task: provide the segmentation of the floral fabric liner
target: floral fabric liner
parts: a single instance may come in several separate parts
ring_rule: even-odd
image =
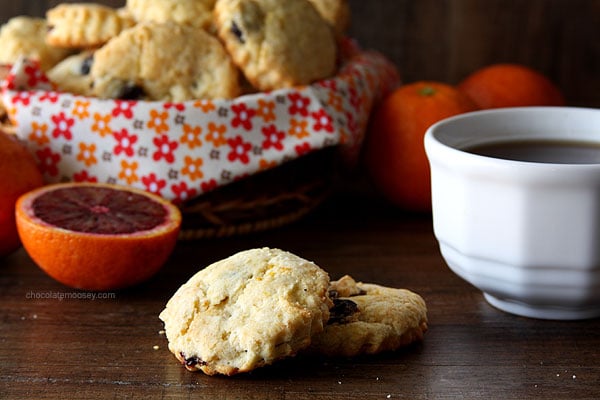
[[[376,101],[400,83],[394,66],[380,53],[361,50],[350,40],[344,47],[345,60],[337,76],[308,86],[242,96],[231,100],[196,100],[177,103],[141,101],[104,100],[57,92],[35,63],[26,59],[16,63],[2,85],[3,102],[17,134],[28,146],[35,156],[48,182],[71,181],[107,182],[141,188],[178,203],[188,200],[221,186],[325,147],[339,145],[349,159],[357,156],[366,128],[370,112]]]

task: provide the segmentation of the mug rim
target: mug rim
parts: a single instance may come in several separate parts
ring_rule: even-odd
[[[481,155],[466,151],[470,147],[478,145],[530,139],[553,140],[567,140],[600,144],[600,109],[583,107],[565,107],[543,106],[541,107],[514,107],[472,111],[449,117],[435,123],[428,128],[424,136],[424,145],[429,162],[441,162],[450,167],[457,167],[469,165],[471,169],[476,166],[504,169],[523,169],[547,171],[548,169],[557,170],[593,170],[596,174],[600,168],[600,163],[557,163],[513,160]],[[495,124],[494,129],[486,134],[472,131],[478,129],[476,125],[489,121]],[[577,129],[573,128],[564,129],[565,135],[560,127],[570,123],[576,124]],[[466,130],[457,134],[454,130],[462,128]],[[544,127],[549,127],[548,134],[543,131]],[[535,125],[527,120],[536,119]],[[519,129],[511,134],[510,129]],[[596,123],[588,123],[591,119]],[[595,133],[595,137],[589,136]]]

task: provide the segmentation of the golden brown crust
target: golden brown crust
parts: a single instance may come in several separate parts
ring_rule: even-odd
[[[334,299],[334,303],[346,302],[353,303],[357,307],[346,307],[342,310],[350,310],[354,314],[343,318],[335,317],[336,312],[332,310],[332,317],[323,332],[314,336],[309,351],[315,353],[331,356],[340,356],[349,357],[364,354],[373,354],[389,351],[394,351],[415,341],[422,340],[424,334],[427,329],[427,311],[425,302],[420,296],[406,289],[398,289],[356,282],[350,276],[346,276],[341,279],[330,284],[330,296],[340,296]]]
[[[212,25],[212,10],[216,0],[127,0],[126,8],[137,22],[155,22],[162,23],[170,21],[181,24],[209,30]]]
[[[133,21],[126,18],[118,10],[97,4],[87,3],[63,3],[48,10],[46,16],[49,28],[45,39],[48,44],[59,47],[74,48],[91,48],[100,46],[126,29],[133,25]]]
[[[50,81],[56,85],[59,91],[71,93],[79,95],[92,96],[92,80],[89,72],[93,61],[93,51],[84,51],[68,57],[60,62],[48,71],[47,75]]]
[[[277,0],[217,0],[214,11],[217,32],[234,61],[243,72],[250,83],[259,90],[266,91],[287,87],[306,85],[318,80],[328,78],[334,75],[336,67],[336,42],[334,34],[327,22],[323,19],[312,5],[305,0],[288,0],[284,2]]]
[[[69,50],[52,46],[46,43],[44,39],[47,31],[46,19],[22,16],[12,18],[0,28],[0,64],[13,64],[22,56],[36,60],[40,63],[40,68],[45,71],[50,68],[70,54]]]
[[[263,248],[243,251],[209,266],[199,272],[180,288],[169,301],[160,316],[164,322],[170,350],[186,368],[193,371],[200,370],[209,375],[218,374],[231,375],[252,370],[285,357],[292,356],[309,345],[312,335],[321,330],[328,319],[331,302],[326,295],[329,282],[328,274],[313,263],[282,250]]]
[[[133,88],[139,92],[137,99],[172,101],[182,101],[194,99],[234,98],[240,93],[239,80],[239,72],[230,59],[219,40],[202,29],[169,22],[164,23],[146,22],[137,25],[123,32],[96,51],[91,71],[94,87],[94,94],[101,98],[130,98],[123,94]]]

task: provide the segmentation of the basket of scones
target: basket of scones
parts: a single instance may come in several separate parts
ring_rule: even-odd
[[[345,35],[351,17],[346,1],[298,0],[129,0],[120,9],[93,3],[62,3],[48,10],[44,18],[20,16],[7,21],[0,30],[0,74],[2,81],[2,124],[23,140],[34,154],[47,181],[106,182],[140,188],[158,194],[180,205],[184,213],[183,238],[231,235],[265,229],[287,223],[305,214],[321,201],[331,186],[330,180],[337,164],[352,162],[358,155],[372,107],[400,82],[394,65],[379,53],[362,49]]]

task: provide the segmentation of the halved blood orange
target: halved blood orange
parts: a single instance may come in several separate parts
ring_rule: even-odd
[[[64,183],[45,186],[22,195],[16,203],[16,217],[18,232],[25,249],[35,263],[50,276],[68,286],[80,289],[96,290],[119,289],[139,283],[154,275],[166,261],[174,249],[181,223],[181,214],[178,208],[167,200],[144,191],[115,185],[94,183]]]

